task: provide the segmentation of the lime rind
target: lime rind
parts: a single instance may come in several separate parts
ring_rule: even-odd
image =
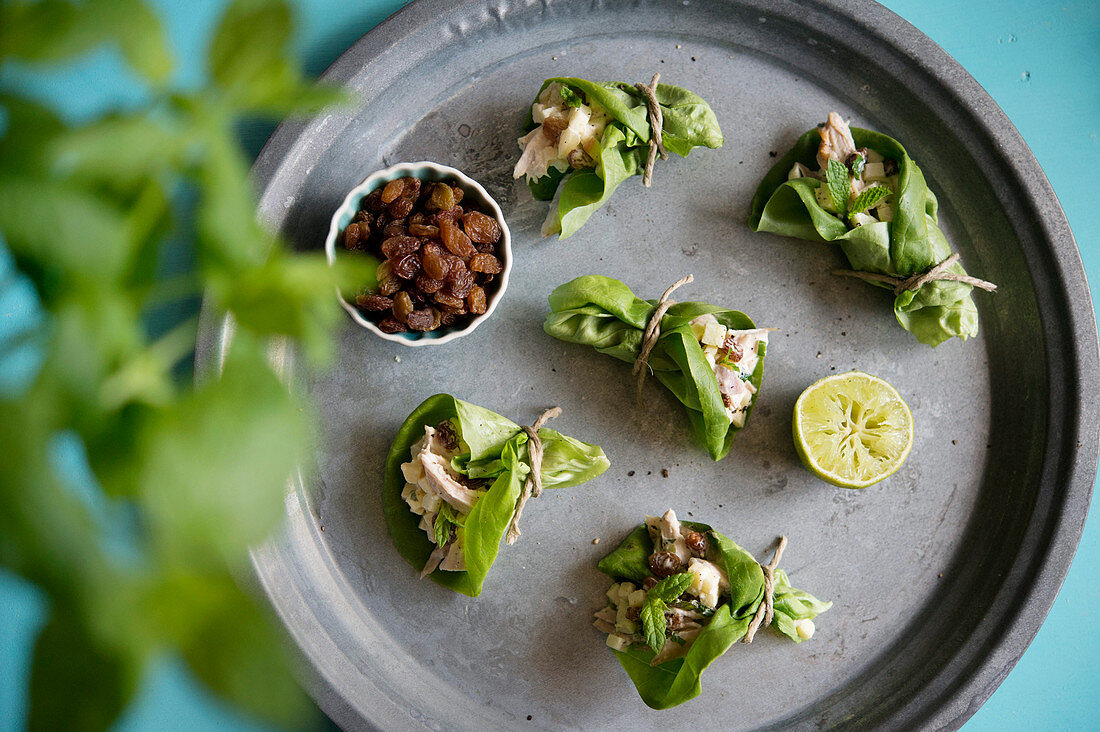
[[[796,448],[805,466],[820,479],[840,487],[863,488],[884,480],[899,469],[909,454],[913,438],[913,423],[910,410],[898,392],[885,380],[860,372],[851,372],[824,378],[807,388],[799,397],[795,405],[793,431]]]

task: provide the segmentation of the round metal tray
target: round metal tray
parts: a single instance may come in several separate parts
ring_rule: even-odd
[[[295,370],[289,352],[279,362],[318,405],[325,422],[315,466],[298,475],[287,495],[286,531],[253,554],[257,577],[308,663],[308,685],[323,709],[345,728],[555,728],[956,727],[968,718],[1006,676],[1045,618],[1070,563],[1085,519],[1097,461],[1100,359],[1088,286],[1068,224],[1038,164],[1008,120],[973,79],[930,40],[878,4],[834,1],[474,2],[415,2],[356,42],[324,75],[360,94],[361,106],[280,127],[255,163],[262,215],[300,248],[320,249],[330,216],[347,191],[372,171],[402,160],[428,159],[457,167],[481,182],[501,204],[514,233],[515,269],[509,290],[492,320],[459,343],[411,352],[350,325],[341,332],[337,365],[325,374]],[[896,326],[886,293],[827,273],[842,260],[829,246],[754,234],[745,225],[751,193],[778,153],[832,109],[903,141],[941,199],[943,226],[970,271],[1001,286],[995,296],[976,292],[982,335],[930,349]],[[642,518],[668,508],[716,527],[760,555],[779,532],[791,538],[784,564],[796,585],[834,602],[811,642],[795,646],[769,633],[750,646],[736,646],[706,672],[702,697],[669,713],[647,710],[589,622],[608,584],[594,563]],[[391,545],[380,509],[381,462],[397,426],[423,398],[442,390],[527,423],[551,403],[564,407],[554,428],[604,447],[613,465],[603,477],[575,489],[549,492],[528,508],[521,542],[503,549],[482,596],[474,601],[417,578]],[[760,325],[776,326],[758,408],[726,459],[713,464],[692,440],[679,403],[653,383],[644,410],[634,407],[629,367],[584,348],[552,340],[540,328],[551,288],[585,272],[616,276],[649,298],[689,271],[697,282],[676,295],[745,310]],[[725,147],[660,164],[650,191],[633,179],[571,240],[539,238],[545,208],[511,177],[524,112],[545,76],[648,81],[653,72],[710,100],[726,133]],[[854,368],[881,375],[897,387],[913,408],[917,440],[906,467],[882,484],[855,493],[821,484],[800,467],[790,439],[790,411],[800,390],[822,375]],[[199,364],[214,364],[228,329],[206,317]]]

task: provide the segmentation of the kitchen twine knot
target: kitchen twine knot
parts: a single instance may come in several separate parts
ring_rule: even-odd
[[[693,275],[688,274],[665,290],[648,322],[644,333],[642,345],[633,367],[633,373],[637,378],[636,400],[640,407],[642,403],[642,391],[645,378],[649,369],[648,364],[648,358],[660,335],[661,321],[668,309],[673,305],[674,301],[669,300],[671,293],[681,286],[693,282]]]
[[[787,538],[781,535],[770,564],[760,564],[764,577],[764,597],[749,625],[742,642],[747,643],[752,642],[758,629],[768,627],[771,623],[773,618],[774,598],[774,572],[778,565],[787,543]]]
[[[883,282],[894,286],[894,292],[895,296],[905,291],[915,291],[927,283],[934,281],[958,281],[991,292],[996,291],[997,286],[990,282],[967,275],[963,275],[946,271],[959,260],[959,253],[953,253],[948,257],[922,273],[918,273],[908,277],[900,277],[875,273],[841,269],[833,270],[832,274],[842,276],[852,277],[873,282]]]
[[[656,157],[659,151],[662,160],[668,160],[668,154],[663,144],[663,114],[655,94],[660,76],[659,72],[655,73],[649,85],[638,83],[634,87],[644,96],[647,108],[647,115],[650,127],[649,151],[642,182],[645,187],[650,187]]]
[[[552,407],[541,414],[531,427],[523,426],[522,430],[528,435],[528,445],[530,461],[530,471],[525,483],[523,491],[517,501],[516,508],[506,535],[506,544],[510,545],[514,544],[521,534],[518,525],[525,505],[529,498],[541,496],[542,490],[542,481],[541,472],[543,453],[543,447],[538,431],[545,422],[560,415],[562,410],[558,407]]]

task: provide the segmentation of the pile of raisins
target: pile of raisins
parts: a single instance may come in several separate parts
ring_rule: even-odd
[[[360,293],[355,300],[356,306],[385,333],[434,330],[444,326],[462,326],[485,312],[494,281],[504,267],[497,248],[503,233],[498,221],[473,206],[462,207],[463,190],[453,181],[425,181],[407,176],[390,182],[363,198],[360,209],[342,234],[346,249],[368,252],[384,259],[377,271],[378,290]]]

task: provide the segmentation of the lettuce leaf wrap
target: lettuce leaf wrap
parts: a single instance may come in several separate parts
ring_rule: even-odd
[[[524,152],[514,171],[515,178],[526,176],[531,193],[538,200],[551,201],[564,179],[559,201],[542,232],[547,235],[558,233],[563,240],[576,232],[608,199],[623,181],[644,171],[652,132],[645,97],[634,85],[623,82],[593,82],[580,78],[557,77],[546,79],[528,112],[520,145]],[[663,117],[661,140],[666,150],[684,157],[695,147],[719,148],[724,140],[715,113],[702,98],[684,88],[658,83],[654,93]]]
[[[465,494],[478,496],[468,513],[462,514],[443,500],[435,514],[436,522],[449,521],[450,541],[455,543],[463,571],[436,569],[428,575],[432,580],[455,591],[473,597],[478,595],[512,519],[531,466],[528,435],[515,423],[494,412],[442,393],[429,397],[410,414],[396,434],[386,460],[383,490],[383,507],[388,529],[400,554],[416,569],[421,571],[439,546],[426,532],[438,526],[422,528],[423,517],[413,513],[403,493],[411,487],[402,466],[412,461],[412,448],[425,438],[426,426],[440,432],[445,422],[455,441],[446,468],[448,475],[457,478],[460,486],[481,485],[478,490]],[[603,473],[610,465],[602,449],[543,427],[537,431],[543,447],[541,474],[543,488],[564,488],[579,485]]]
[[[701,694],[701,674],[736,642],[743,639],[765,597],[764,574],[756,559],[730,539],[703,523],[677,521],[672,510],[659,519],[651,518],[633,530],[619,546],[598,563],[598,569],[616,582],[608,592],[609,605],[595,615],[597,628],[610,634],[607,641],[646,705],[655,709],[666,709],[683,703]],[[814,633],[812,619],[833,605],[791,586],[785,572],[778,568],[774,573],[772,628],[799,644]],[[659,580],[654,574],[654,558],[675,546],[655,546],[654,536],[664,544],[670,527],[676,539],[696,533],[705,537],[703,553],[690,549],[692,558],[704,553],[706,562],[693,558],[690,565]],[[712,586],[707,600],[706,574],[715,575],[716,566],[728,581],[728,588],[717,592]],[[668,583],[674,583],[673,594],[687,588],[679,597],[654,597]],[[653,649],[646,637],[656,629],[659,653]],[[694,618],[684,624],[685,611]],[[653,605],[660,605],[651,616]]]
[[[884,158],[888,170],[897,172],[879,179],[889,196],[881,204],[890,214],[875,216],[856,211],[849,216],[829,203],[835,199],[827,194],[830,179],[824,168],[816,173],[811,170],[823,160],[819,152],[835,112],[825,126],[807,131],[763,179],[752,202],[749,224],[754,231],[765,231],[806,240],[838,243],[852,270],[904,278],[927,271],[947,258],[953,252],[937,221],[937,199],[927,185],[921,169],[897,140],[869,129],[850,128],[850,137],[859,149]],[[978,333],[977,309],[971,297],[972,286],[963,282],[939,280],[923,284],[916,291],[904,290],[894,297],[893,307],[898,322],[921,342],[933,347],[953,337],[965,339]],[[964,268],[956,262],[946,270],[964,276]],[[893,291],[894,285],[882,282],[870,283]],[[853,204],[859,199],[853,192]],[[849,128],[841,121],[845,133]],[[841,208],[848,209],[842,199]]]
[[[756,329],[753,321],[742,312],[699,302],[681,302],[673,305],[662,318],[660,338],[647,359],[653,375],[677,397],[687,410],[693,433],[716,462],[728,453],[736,434],[747,422],[761,386],[767,343],[765,334],[755,345],[756,366],[740,377],[749,385],[743,388],[751,394],[736,415],[731,416],[719,384],[715,366],[704,353],[704,346],[692,326],[692,320],[708,315],[726,328],[741,331]],[[605,276],[585,275],[556,288],[549,297],[550,310],[543,327],[548,334],[560,340],[592,346],[599,352],[632,364],[638,357],[646,327],[657,306],[657,301],[640,299],[622,282]]]

